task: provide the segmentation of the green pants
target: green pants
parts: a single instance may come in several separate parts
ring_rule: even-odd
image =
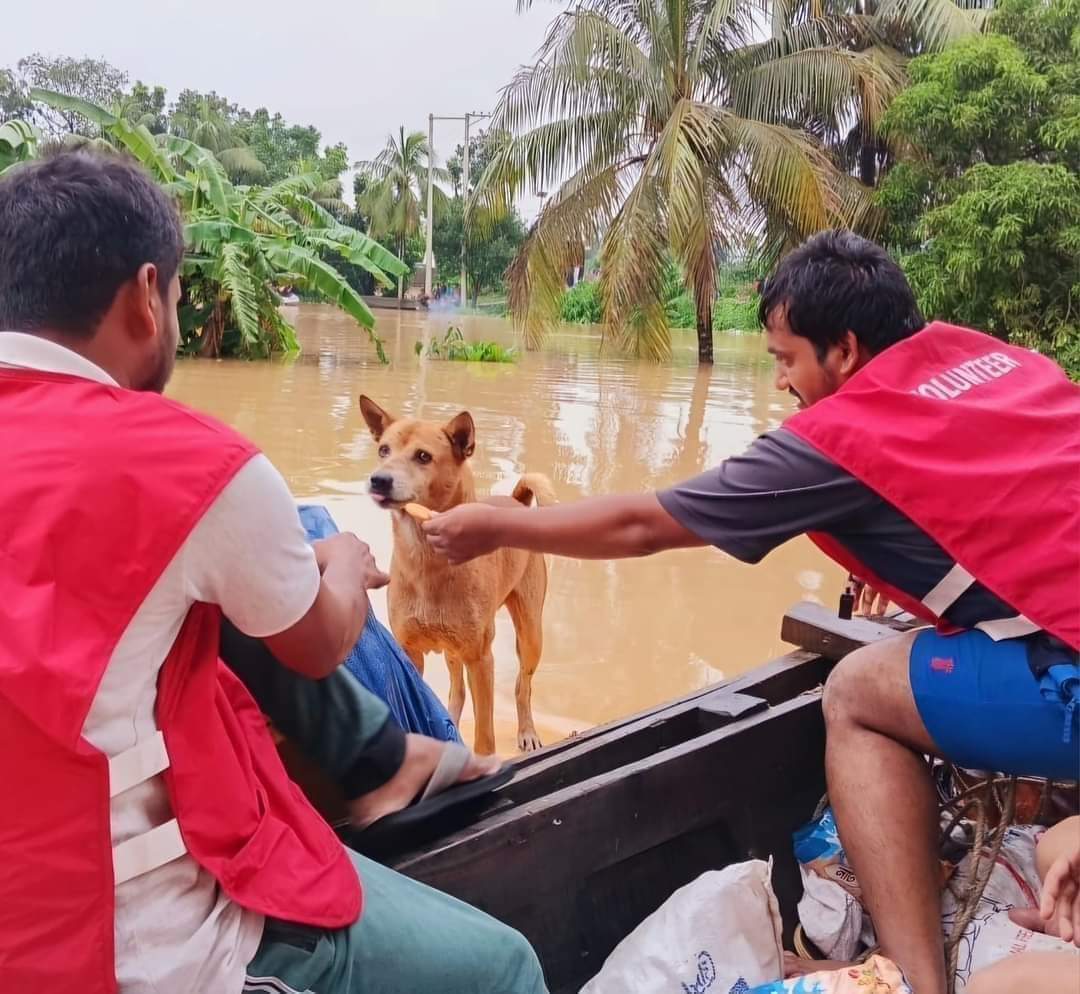
[[[417,882],[351,851],[364,891],[364,911],[359,921],[349,928],[332,931],[268,919],[260,948],[249,966],[245,994],[547,994],[542,969],[532,948],[522,934],[456,899]],[[386,705],[369,692],[343,667],[321,682],[308,680],[280,665],[262,644],[226,626],[222,642],[222,657],[248,687],[264,712],[329,775],[339,781],[368,762],[372,753],[386,753],[386,724],[391,721]],[[388,756],[382,755],[374,765],[385,768]]]
[[[244,994],[547,994],[540,963],[524,936],[468,905],[350,851],[364,888],[364,913],[351,928],[329,931],[268,919],[260,948],[249,966]]]

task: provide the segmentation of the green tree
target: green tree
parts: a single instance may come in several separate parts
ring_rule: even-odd
[[[626,349],[659,359],[670,353],[670,335],[662,294],[664,265],[670,255],[679,263],[695,301],[699,361],[712,362],[712,313],[718,263],[726,250],[753,234],[770,258],[819,228],[837,224],[873,232],[879,219],[867,189],[852,177],[839,151],[875,137],[884,111],[904,83],[903,58],[889,40],[915,38],[930,46],[973,28],[972,20],[950,0],[790,0],[765,6],[753,0],[582,0],[553,22],[535,64],[520,71],[503,93],[491,125],[514,136],[495,156],[474,198],[469,217],[498,216],[518,190],[555,188],[510,271],[510,307],[532,348],[540,342],[558,313],[566,273],[585,247],[601,241],[601,292],[606,320]],[[772,35],[761,40],[764,15],[771,16]]]
[[[90,58],[52,57],[35,53],[20,60],[17,65],[18,74],[25,89],[42,88],[104,107],[114,106],[120,100],[128,82],[127,74],[103,60]],[[32,123],[38,126],[48,138],[63,138],[68,135],[83,135],[98,137],[93,122],[77,112],[34,103]]]
[[[168,130],[168,120],[166,110],[166,92],[164,87],[160,86],[149,87],[138,80],[129,92],[122,94],[112,107],[113,112],[133,124],[145,126],[152,134],[162,134]]]
[[[245,141],[267,167],[269,179],[275,181],[283,179],[294,171],[295,164],[300,161],[311,162],[319,158],[320,132],[312,126],[291,125],[278,113],[271,115],[266,108],[259,108],[253,113],[241,110],[238,115],[238,127]]]
[[[409,242],[420,233],[421,220],[426,211],[429,151],[426,137],[420,132],[406,133],[402,125],[397,135],[389,135],[384,147],[373,160],[357,162],[355,167],[363,178],[364,189],[357,203],[358,208],[369,220],[369,230],[372,237],[392,242],[399,258],[407,260]],[[437,185],[432,190],[436,217],[446,207],[447,196]],[[435,180],[446,182],[449,177],[444,169],[434,169]],[[401,276],[398,285],[399,298],[404,294],[404,282]]]
[[[453,198],[438,218],[433,230],[433,250],[443,272],[453,272],[461,257],[463,239],[466,243],[466,273],[474,307],[482,291],[502,289],[504,275],[524,240],[526,231],[516,211],[510,211],[481,231],[474,227],[467,232],[464,223],[464,204],[461,198]]]
[[[191,90],[183,90],[170,114],[169,125],[170,132],[207,149],[220,161],[234,181],[264,181],[269,179],[269,171],[257,154],[247,143],[237,122],[237,107],[215,93],[201,94]]]
[[[363,268],[384,284],[405,270],[401,262],[365,234],[341,224],[309,196],[323,180],[318,174],[290,177],[270,187],[233,187],[220,161],[208,149],[177,135],[152,135],[149,130],[79,98],[45,90],[33,90],[32,98],[57,110],[79,115],[111,144],[136,158],[176,199],[184,219],[189,249],[182,268],[181,349],[209,356],[229,354],[253,357],[298,349],[293,329],[278,311],[277,285],[297,285],[340,307],[368,331],[383,359],[382,345],[373,333],[374,317],[358,294],[322,255],[325,251]]]
[[[892,169],[881,185],[879,198],[888,215],[887,237],[905,256],[904,263],[926,314],[977,326],[995,335],[1051,354],[1080,377],[1080,134],[1080,0],[1003,0],[991,19],[992,34],[960,43],[941,53],[922,57],[911,63],[912,86],[895,101],[885,120],[891,139],[907,148],[905,160]]]
[[[27,95],[25,84],[11,69],[0,69],[0,123],[19,118],[29,119],[33,113],[33,106]]]

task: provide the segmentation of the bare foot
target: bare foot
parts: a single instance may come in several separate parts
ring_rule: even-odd
[[[355,828],[363,829],[380,819],[408,807],[428,782],[447,743],[411,732],[406,737],[405,755],[399,772],[384,785],[354,800],[349,803],[350,820]],[[456,782],[464,783],[498,772],[502,761],[496,756],[479,757],[473,754]]]
[[[784,978],[803,976],[819,972],[841,970],[857,964],[848,961],[818,960],[806,959],[785,950],[783,960]]]

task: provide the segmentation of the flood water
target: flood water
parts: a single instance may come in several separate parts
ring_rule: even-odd
[[[772,387],[771,361],[758,334],[717,336],[715,368],[699,374],[691,333],[678,333],[674,361],[662,366],[621,358],[600,345],[599,328],[566,327],[539,353],[524,353],[514,365],[420,360],[413,351],[416,341],[444,334],[451,319],[469,339],[515,344],[510,323],[493,317],[451,318],[419,312],[377,311],[377,332],[385,340],[390,366],[380,365],[364,333],[338,311],[319,305],[302,305],[285,310],[297,326],[303,353],[294,360],[263,362],[180,360],[168,394],[219,417],[255,441],[282,472],[298,499],[326,504],[342,529],[352,529],[370,544],[384,569],[391,557],[391,519],[366,496],[366,478],[375,464],[375,448],[356,406],[362,391],[395,414],[447,420],[467,408],[477,424],[477,450],[472,462],[479,492],[507,493],[525,470],[549,474],[562,502],[593,494],[649,492],[686,478],[745,448],[760,433],[778,425],[793,409],[791,401]],[[545,744],[601,722],[630,714],[744,671],[790,649],[779,640],[780,617],[792,603],[810,596],[835,605],[844,578],[805,538],[798,538],[751,568],[715,550],[687,550],[619,563],[553,560],[545,617],[545,651],[533,686],[537,727]],[[515,751],[514,686],[517,666],[512,626],[504,611],[498,616],[496,643],[496,731],[500,753]],[[449,679],[441,658],[428,657],[426,677],[445,702]],[[469,703],[461,727],[467,743],[473,738]],[[373,597],[377,616],[387,621],[385,594]]]

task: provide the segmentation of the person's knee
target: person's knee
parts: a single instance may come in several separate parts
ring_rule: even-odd
[[[871,676],[871,663],[868,659],[870,647],[864,647],[849,654],[838,663],[829,676],[825,684],[822,703],[823,711],[827,726],[833,731],[845,724],[858,723],[860,701],[865,698],[866,682]]]
[[[503,968],[498,972],[502,975],[503,990],[512,991],[516,994],[548,994],[541,964],[535,951],[523,934],[507,926],[500,937],[498,956]]]

